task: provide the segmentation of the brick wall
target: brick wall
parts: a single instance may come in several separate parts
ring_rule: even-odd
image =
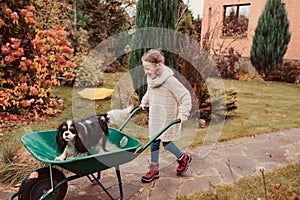
[[[245,57],[250,57],[251,46],[254,33],[259,18],[261,14],[264,9],[267,0],[204,0],[204,9],[202,25],[202,36],[209,31],[215,31],[214,46],[215,48],[231,46],[237,50]],[[223,13],[224,5],[243,4],[248,4],[251,3],[250,14],[248,28],[248,32],[247,37],[241,39],[223,38],[222,33],[221,27],[223,22]],[[291,59],[300,60],[300,0],[282,0],[286,5],[286,9],[288,14],[288,18],[290,23],[291,40],[284,58],[287,59]]]

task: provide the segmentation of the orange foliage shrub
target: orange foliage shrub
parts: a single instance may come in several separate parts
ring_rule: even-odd
[[[34,20],[35,9],[32,5],[22,9],[13,10],[6,8],[0,16],[0,42],[1,46],[0,57],[0,112],[5,112],[11,114],[25,114],[29,116],[40,116],[47,115],[54,116],[61,111],[62,101],[52,97],[52,86],[59,86],[59,82],[56,78],[57,72],[71,79],[76,75],[66,71],[75,68],[75,64],[69,60],[73,54],[73,50],[66,36],[67,32],[62,27],[58,26],[54,29],[48,30],[38,30],[38,23]]]

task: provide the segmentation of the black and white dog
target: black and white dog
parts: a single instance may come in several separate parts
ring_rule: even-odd
[[[110,124],[117,124],[126,119],[130,113],[133,107],[130,106],[124,109],[115,109],[108,112],[104,114],[95,115],[78,121],[73,120],[69,120],[65,121],[58,127],[58,131],[56,136],[56,140],[59,151],[63,153],[54,160],[63,161],[61,160],[71,159],[75,157],[84,156],[95,150],[101,139],[101,146],[103,151],[107,151],[106,147],[107,139],[109,133],[108,126]]]

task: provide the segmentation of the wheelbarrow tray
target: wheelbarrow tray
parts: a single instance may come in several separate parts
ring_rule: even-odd
[[[111,151],[97,153],[86,156],[81,157],[77,157],[73,159],[60,161],[56,161],[54,158],[62,154],[60,153],[56,141],[57,130],[52,130],[37,132],[28,133],[21,137],[21,141],[24,146],[33,156],[37,161],[48,163],[52,165],[56,165],[60,167],[70,171],[80,176],[91,174],[97,172],[116,166],[129,162],[135,158],[134,154],[137,148],[141,146],[140,142],[136,139],[120,131],[113,128],[109,128],[109,134],[107,142],[114,144],[115,148]],[[127,144],[123,147],[120,147],[120,142],[125,136],[128,140]]]

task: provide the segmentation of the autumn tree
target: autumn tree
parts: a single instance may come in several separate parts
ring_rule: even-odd
[[[126,14],[124,7],[122,7],[123,2],[128,3],[124,1],[114,0],[98,1],[100,0],[73,0],[73,6],[74,8],[72,12],[73,24],[73,28],[75,32],[81,28],[88,31],[89,37],[89,42],[92,48],[96,46],[101,42],[111,36],[115,35],[121,31],[123,26],[126,26],[127,21]]]
[[[34,119],[42,119],[44,114],[54,116],[60,112],[62,102],[52,96],[52,86],[59,85],[55,75],[59,72],[63,73],[65,69],[75,67],[74,63],[70,61],[73,51],[66,37],[66,32],[63,27],[57,26],[53,29],[43,30],[38,28],[38,23],[35,19],[35,15],[36,11],[34,6],[24,5],[26,7],[19,7],[20,1],[6,1],[1,3],[2,9],[0,15],[0,28],[1,32],[0,37],[1,42],[0,63],[0,109],[1,113],[16,114],[22,114]],[[75,74],[64,74],[68,77],[73,77]]]
[[[280,0],[268,0],[266,4],[265,8],[262,14],[259,19],[258,24],[255,30],[255,34],[253,38],[253,41],[250,58],[253,65],[258,71],[262,75],[268,76],[270,71],[280,63],[282,63],[285,54],[290,40],[291,35],[289,31],[289,23],[286,11],[285,6]]]

